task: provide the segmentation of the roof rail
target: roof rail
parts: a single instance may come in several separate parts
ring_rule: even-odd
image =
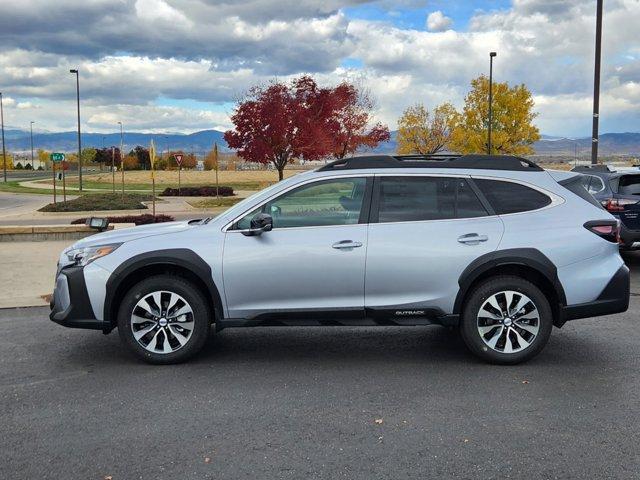
[[[571,171],[579,172],[583,171],[584,172],[592,171],[603,172],[609,172],[613,173],[617,170],[611,168],[608,164],[596,164],[594,165],[583,165],[575,166]]]
[[[341,159],[327,164],[316,170],[320,171],[389,168],[460,168],[494,170],[529,171],[543,171],[538,165],[531,161],[520,157],[503,155],[469,155],[447,154],[433,154],[429,155],[378,155],[360,156]]]

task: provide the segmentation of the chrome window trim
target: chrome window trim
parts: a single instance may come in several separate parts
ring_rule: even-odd
[[[253,210],[260,207],[273,199],[286,193],[292,190],[311,183],[315,183],[327,180],[350,178],[364,178],[373,177],[374,173],[350,173],[348,174],[341,174],[311,178],[306,181],[295,184],[264,199],[245,210],[239,215],[235,217],[229,222],[222,227],[222,232],[227,233],[239,233],[246,232],[248,229],[238,230],[228,230],[232,225]],[[319,228],[352,226],[355,225],[364,225],[359,223],[354,224],[336,225],[313,226],[301,227],[286,227],[281,230]]]
[[[480,179],[515,183],[535,190],[551,198],[551,203],[538,209],[499,215],[489,215],[478,217],[408,221],[390,222],[377,222],[365,225],[378,225],[433,222],[442,222],[511,216],[537,212],[552,208],[565,203],[565,198],[536,185],[522,180],[488,175],[476,175],[468,173],[455,173],[397,172],[380,172],[378,173],[347,173],[312,178],[300,183],[293,185],[286,189],[278,192],[245,210],[239,215],[235,217],[221,229],[226,233],[238,233],[247,232],[247,229],[239,230],[228,230],[232,225],[251,211],[269,202],[274,198],[301,186],[327,180],[346,178],[389,177],[418,177],[463,178]],[[287,227],[281,230],[292,230],[356,226],[363,225],[359,223],[353,224],[298,227]]]

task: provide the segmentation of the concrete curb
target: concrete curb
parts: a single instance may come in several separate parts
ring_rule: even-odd
[[[76,240],[98,233],[98,231],[89,227],[82,225],[57,225],[55,226],[0,226],[0,242],[25,241],[39,241],[62,240]],[[113,229],[113,226],[109,225],[108,230]]]

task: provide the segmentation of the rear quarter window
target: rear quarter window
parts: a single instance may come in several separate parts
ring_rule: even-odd
[[[551,204],[552,201],[550,197],[534,189],[518,183],[498,180],[474,179],[474,181],[493,208],[497,215],[501,215],[536,210]]]

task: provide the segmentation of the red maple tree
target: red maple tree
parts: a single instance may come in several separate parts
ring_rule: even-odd
[[[334,89],[332,93],[334,100],[335,114],[331,117],[329,126],[331,142],[331,153],[336,159],[341,159],[356,152],[362,146],[373,148],[382,142],[388,141],[390,137],[389,127],[378,122],[369,127],[371,120],[371,112],[374,108],[374,104],[368,92],[358,90],[354,85],[344,82]]]
[[[235,128],[226,132],[224,137],[229,147],[237,150],[237,155],[248,161],[265,164],[273,163],[282,181],[284,167],[295,158],[314,160],[329,156],[340,158],[353,153],[362,145],[372,147],[389,138],[388,128],[378,123],[369,129],[371,102],[363,97],[353,85],[344,83],[334,88],[320,88],[312,77],[303,76],[288,84],[274,82],[265,87],[254,87],[239,104],[231,118]]]

